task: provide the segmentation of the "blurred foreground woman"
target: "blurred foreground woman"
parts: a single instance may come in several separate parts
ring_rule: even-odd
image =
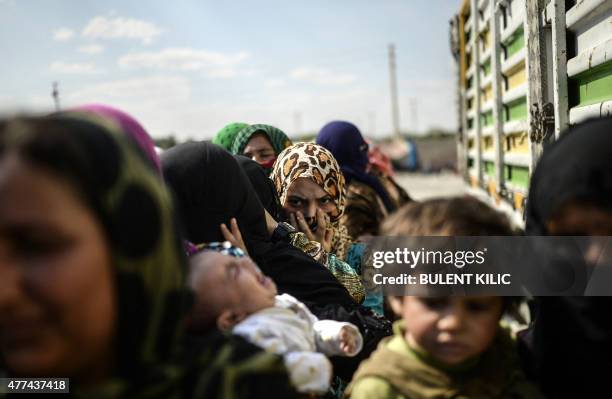
[[[204,338],[186,338],[181,327],[183,318],[191,305],[191,295],[186,286],[186,272],[180,239],[176,231],[170,199],[160,180],[132,142],[101,120],[88,120],[84,115],[68,114],[37,118],[20,118],[0,121],[0,376],[70,378],[71,393],[79,397],[260,397],[271,388],[279,396],[293,396],[281,358],[263,352],[242,340],[213,333]]]
[[[532,177],[527,207],[526,230],[527,235],[546,236],[612,236],[612,118],[590,120],[573,126],[545,150]],[[540,383],[545,394],[555,398],[602,397],[609,395],[609,377],[612,372],[612,320],[610,313],[612,298],[592,296],[549,296],[536,298],[536,311],[534,325],[522,336],[523,346],[523,361],[535,379]],[[587,263],[601,267],[588,257],[590,250],[584,255]]]

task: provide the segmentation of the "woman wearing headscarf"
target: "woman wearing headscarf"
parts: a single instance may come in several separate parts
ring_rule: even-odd
[[[258,163],[269,173],[279,153],[293,143],[291,141],[284,132],[277,128],[269,125],[261,124],[254,124],[239,131],[232,144],[230,152],[237,155],[243,155],[254,160]]]
[[[358,239],[363,236],[377,235],[380,224],[385,217],[396,209],[394,204],[384,187],[377,178],[367,172],[368,162],[368,145],[357,127],[351,123],[343,121],[333,121],[324,126],[317,135],[316,143],[328,149],[334,156],[339,164],[347,184],[347,193],[346,208],[341,223],[346,226],[350,235]]]
[[[390,334],[390,325],[387,321],[377,318],[366,309],[356,304],[351,296],[326,267],[282,239],[277,238],[266,221],[265,212],[248,178],[233,156],[218,146],[205,142],[193,142],[179,145],[168,150],[162,156],[162,165],[165,181],[173,189],[185,231],[186,239],[195,244],[224,240],[218,227],[232,218],[236,219],[248,253],[266,274],[274,280],[280,293],[288,293],[306,304],[317,317],[341,321],[348,321],[358,326],[364,337],[364,350],[357,357],[349,359],[334,359],[336,373],[347,379],[354,371],[360,360],[368,356],[382,337]]]
[[[241,130],[250,126],[245,123],[239,122],[235,122],[227,125],[222,128],[215,136],[212,141],[214,144],[218,145],[231,152],[233,143],[236,137]]]
[[[527,235],[576,236],[612,236],[612,118],[590,120],[572,127],[555,142],[545,149],[532,177],[527,205],[526,230]],[[609,391],[609,377],[612,372],[612,320],[610,313],[612,302],[611,297],[555,297],[549,296],[536,298],[535,320],[531,328],[522,336],[524,364],[541,385],[545,394],[553,398],[600,397]]]
[[[319,241],[327,252],[349,265],[357,274],[361,273],[362,260],[364,245],[355,242],[341,222],[345,208],[345,184],[344,177],[333,155],[325,147],[312,143],[299,143],[285,149],[279,156],[274,166],[271,176],[282,207],[295,228],[305,233],[310,240]],[[370,308],[382,315],[382,293],[374,287],[368,287],[365,306]]]
[[[72,109],[75,111],[88,112],[109,120],[113,123],[135,143],[146,158],[152,165],[157,173],[161,176],[161,164],[155,144],[152,138],[140,123],[133,117],[127,113],[117,108],[103,104],[86,104]]]
[[[315,237],[309,237],[303,232],[292,229],[288,234],[288,241],[294,246],[310,256],[318,262],[326,266],[348,291],[357,303],[363,303],[365,296],[365,292],[357,271],[330,251],[330,248],[326,251],[321,243],[310,239]],[[284,221],[284,213],[277,195],[276,190],[272,181],[266,174],[259,164],[243,156],[234,156],[248,177],[260,201],[266,210],[275,221]]]
[[[70,377],[70,393],[77,397],[183,398],[188,397],[260,397],[272,387],[283,396],[293,397],[281,358],[263,352],[241,340],[214,332],[204,338],[189,338],[183,333],[182,320],[191,305],[191,295],[186,286],[186,267],[175,225],[170,198],[162,183],[124,135],[102,119],[93,120],[84,114],[60,114],[39,118],[25,117],[0,121],[0,375],[4,377]]]
[[[279,292],[286,292],[306,303],[324,306],[329,304],[354,305],[354,302],[347,291],[340,285],[324,266],[314,261],[297,249],[283,242],[272,242],[265,217],[264,209],[244,172],[232,155],[218,146],[205,142],[192,142],[178,145],[166,151],[162,156],[162,165],[165,181],[174,192],[178,210],[185,229],[185,238],[194,244],[225,240],[218,227],[232,218],[236,219],[248,253],[268,276],[273,278],[279,288]],[[292,272],[286,272],[290,265]]]
[[[395,174],[391,160],[388,155],[384,153],[380,146],[366,139],[366,141],[369,147],[368,152],[368,166],[367,171],[376,177],[384,187],[397,210],[403,205],[413,200],[411,198],[404,188],[403,188],[394,180],[394,174]]]

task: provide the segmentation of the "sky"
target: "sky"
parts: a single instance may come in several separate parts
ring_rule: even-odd
[[[455,69],[449,48],[449,20],[459,7],[459,0],[293,0],[223,1],[195,0],[100,1],[84,0],[0,0],[0,115],[21,112],[45,112],[53,110],[52,82],[59,82],[60,107],[64,109],[86,103],[104,103],[118,107],[136,117],[154,138],[172,134],[181,139],[208,139],[229,122],[264,123],[274,125],[294,137],[319,130],[328,121],[343,119],[353,122],[367,135],[380,138],[392,133],[389,86],[388,44],[395,44],[401,129],[422,132],[432,128],[456,129],[455,90]]]

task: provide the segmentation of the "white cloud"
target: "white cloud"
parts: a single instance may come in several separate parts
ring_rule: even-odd
[[[66,41],[71,39],[74,35],[74,31],[68,28],[63,27],[54,31],[53,35],[53,39],[56,41]]]
[[[157,52],[144,52],[128,54],[120,58],[118,61],[119,66],[125,68],[152,68],[165,70],[188,71],[205,71],[211,77],[222,77],[224,78],[233,77],[239,74],[236,67],[250,56],[247,52],[240,52],[232,54],[228,54],[188,48],[168,48]]]
[[[162,33],[162,29],[150,22],[145,21],[132,18],[116,17],[111,18],[103,16],[97,16],[90,20],[87,25],[83,28],[82,36],[94,39],[121,39],[121,38],[141,40],[145,44],[150,44],[158,35]]]
[[[54,61],[50,66],[51,72],[63,74],[83,74],[88,75],[101,73],[102,71],[97,68],[94,63],[68,63],[61,61]]]
[[[72,93],[69,99],[72,102],[80,103],[89,102],[105,102],[113,104],[138,103],[142,103],[153,102],[157,104],[162,103],[169,104],[189,100],[191,96],[191,84],[187,78],[175,76],[148,76],[144,77],[117,80],[99,83],[84,87],[76,92]]]
[[[82,53],[87,54],[93,55],[102,53],[104,51],[104,47],[100,45],[94,44],[90,45],[80,46],[77,50]]]
[[[329,69],[312,67],[301,67],[293,70],[290,74],[292,78],[312,83],[324,85],[341,85],[350,83],[356,80],[356,76],[351,74],[338,74],[331,71]]]
[[[272,79],[267,79],[264,83],[266,87],[271,88],[283,87],[286,83],[285,79],[281,78],[270,78]]]
[[[212,67],[229,67],[237,65],[249,57],[248,53],[244,52],[229,55],[210,51],[198,50],[187,48],[168,48],[157,52],[145,52],[128,54],[119,59],[119,66],[127,68],[147,68],[174,69],[182,71],[194,71],[201,70]]]

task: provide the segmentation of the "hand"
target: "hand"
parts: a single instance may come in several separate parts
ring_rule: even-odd
[[[249,256],[246,246],[244,242],[235,217],[230,220],[230,226],[231,230],[227,228],[226,224],[221,224],[220,227],[223,236],[225,240],[229,241],[232,245],[241,249],[245,254],[245,255]]]
[[[324,250],[324,251],[329,253],[331,250],[333,235],[333,230],[330,225],[328,215],[317,207],[316,216],[316,223],[317,227],[316,232],[313,233],[307,223],[303,215],[300,211],[290,215],[290,223],[299,231],[303,232],[309,240],[320,242]]]
[[[342,327],[339,334],[340,346],[341,350],[347,355],[353,355],[357,348],[357,344],[355,336],[353,335],[347,327]]]

